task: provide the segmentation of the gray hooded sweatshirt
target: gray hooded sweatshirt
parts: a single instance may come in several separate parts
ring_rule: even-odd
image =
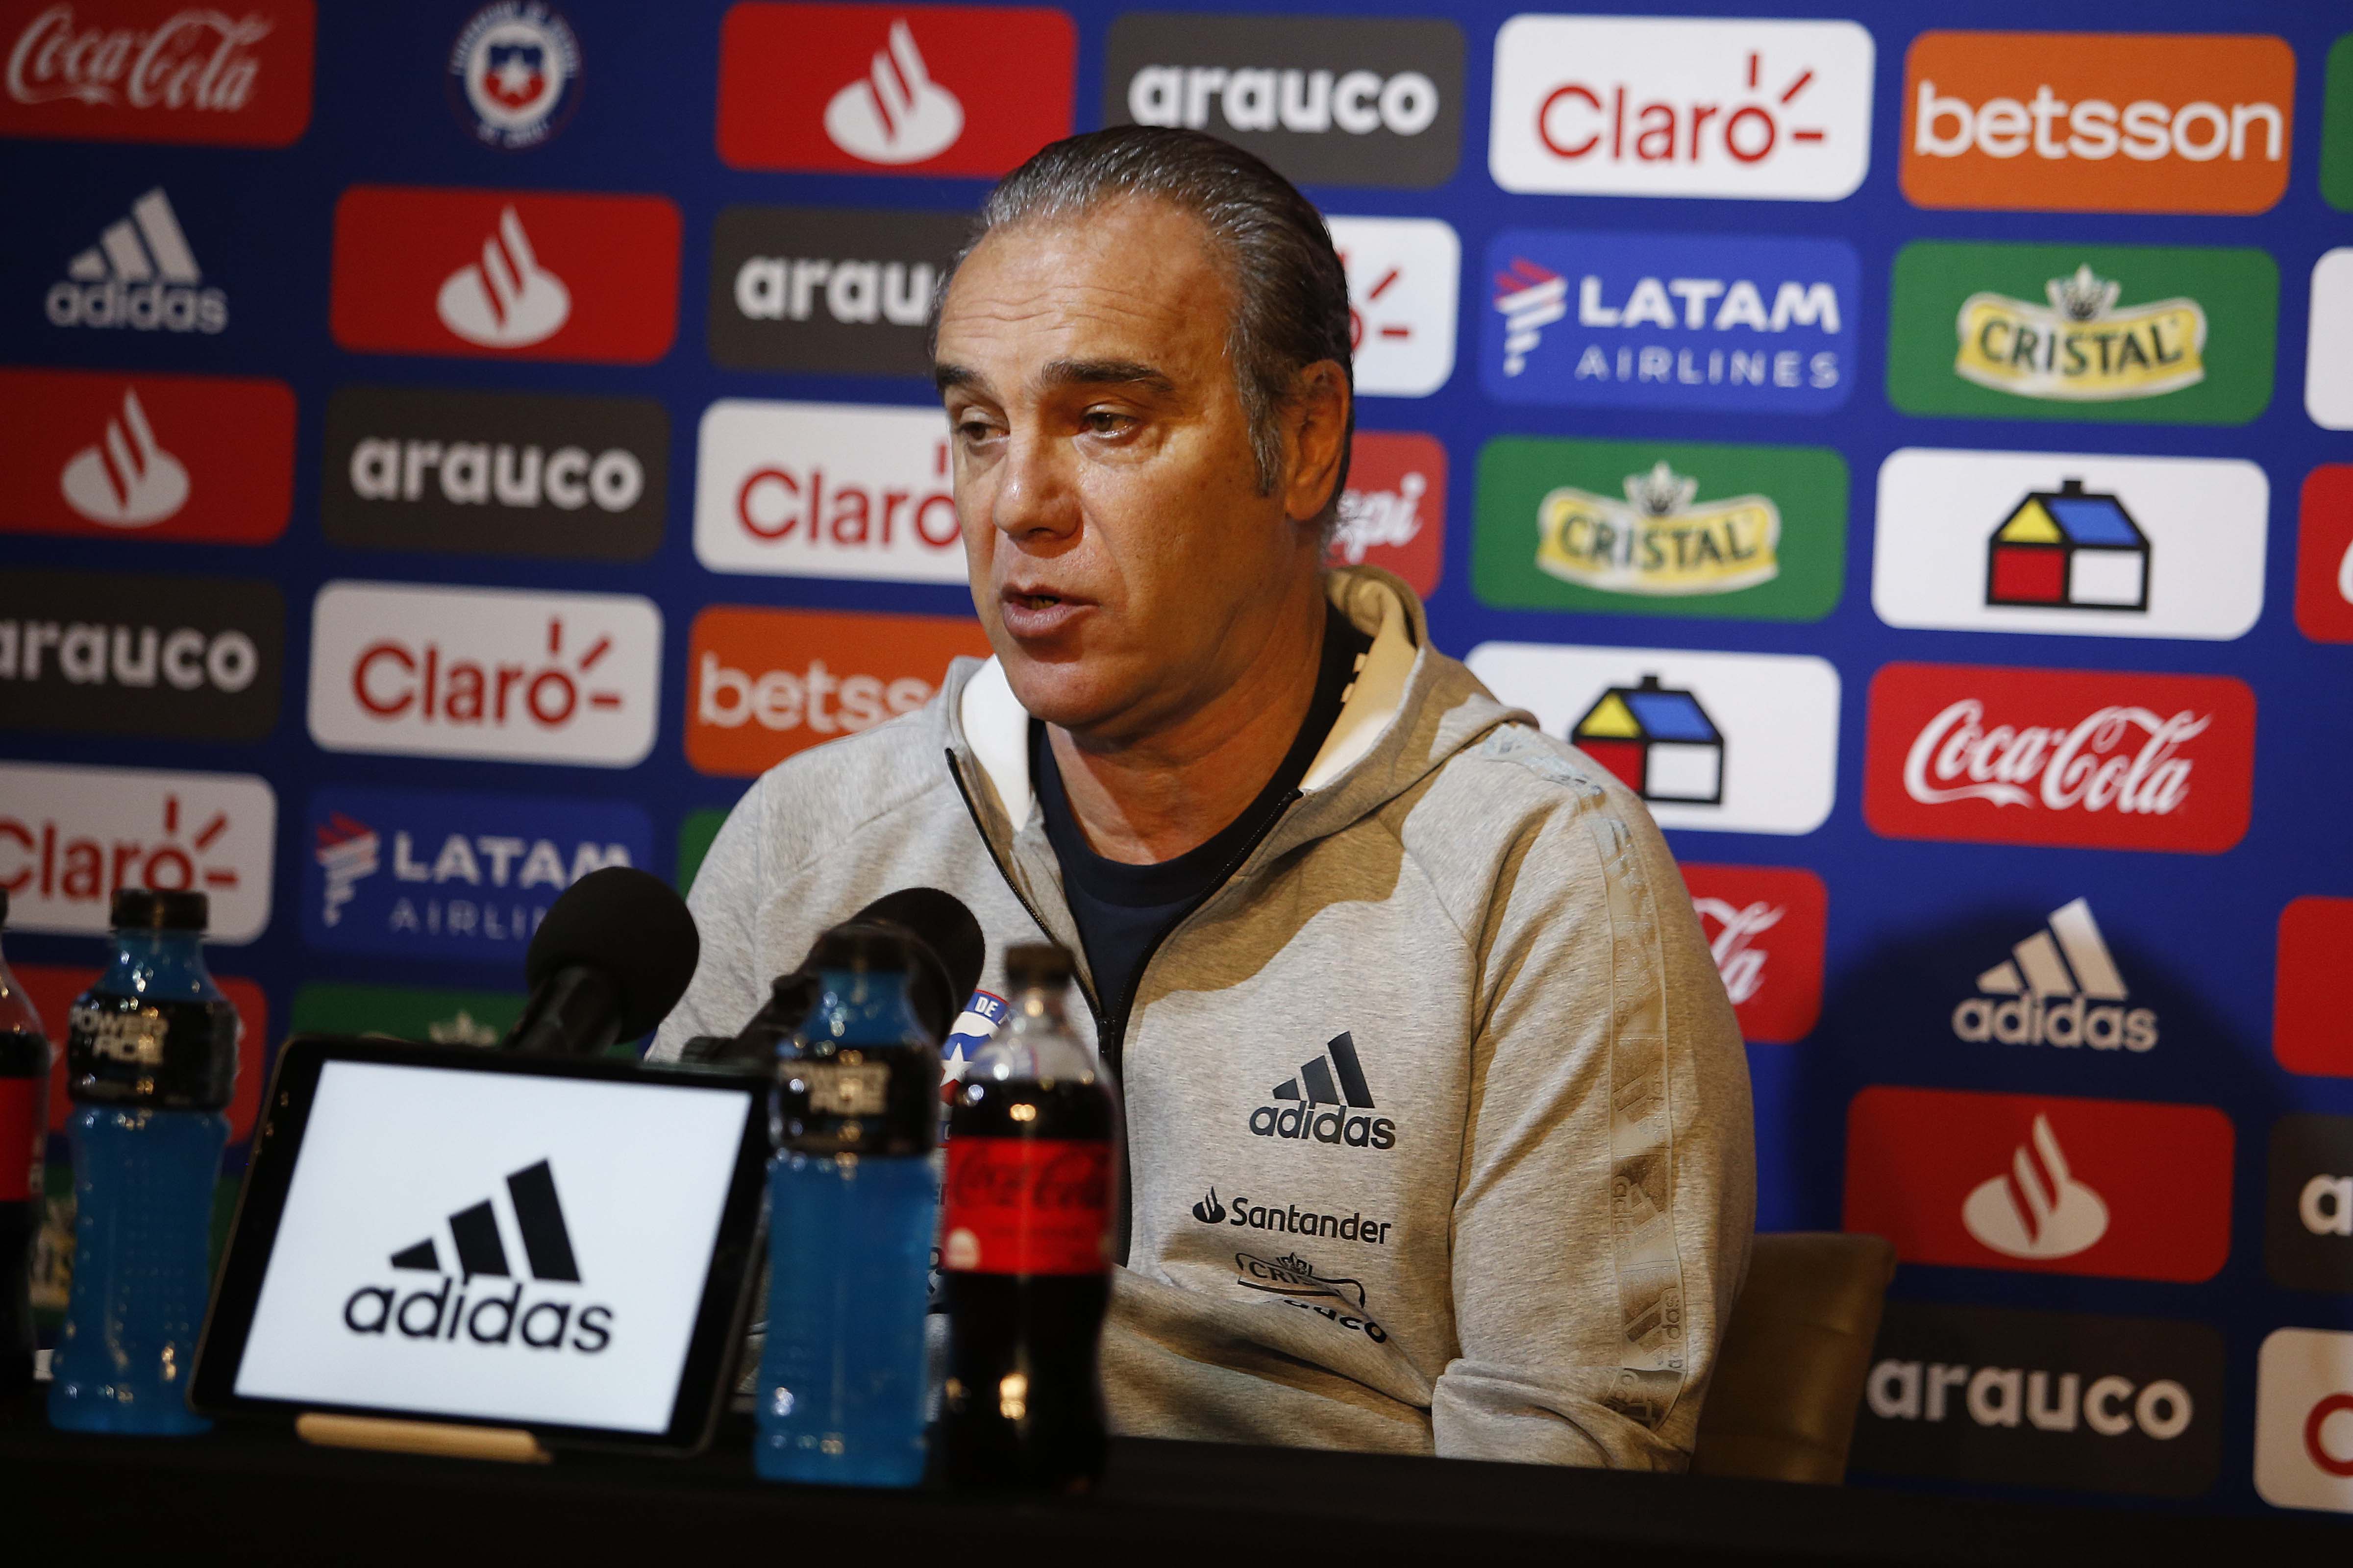
[[[1641,803],[1596,763],[1493,698],[1461,664],[1436,651],[1411,591],[1386,572],[1335,571],[1328,595],[1374,642],[1332,731],[1280,818],[1146,959],[1131,999],[1096,994],[1029,778],[1026,715],[996,661],[956,660],[938,698],[918,712],[791,757],[755,782],[719,833],[690,897],[704,943],[700,970],[652,1051],[666,1058],[691,1035],[735,1033],[821,931],[888,890],[928,884],[965,901],[990,942],[985,987],[1002,993],[1004,948],[1045,935],[1078,953],[1089,1008],[1072,1018],[1114,1070],[1125,1101],[1130,1175],[1127,1254],[1115,1278],[1102,1366],[1114,1428],[1137,1435],[1655,1469],[1686,1463],[1714,1356],[1746,1266],[1755,1204],[1750,1095],[1740,1033],[1679,874]]]

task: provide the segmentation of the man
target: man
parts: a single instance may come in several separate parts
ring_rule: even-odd
[[[934,339],[974,600],[997,658],[958,662],[927,709],[779,764],[734,809],[693,889],[703,967],[657,1045],[738,1027],[818,931],[892,888],[931,884],[963,898],[989,934],[994,975],[1006,944],[1049,935],[1078,954],[1092,1029],[1127,1107],[1131,1204],[1102,1363],[1114,1426],[1138,1434],[1591,1465],[1680,1468],[1750,1241],[1753,1194],[1749,1094],[1738,1032],[1677,871],[1639,800],[1435,649],[1412,593],[1384,572],[1323,570],[1353,425],[1345,279],[1314,210],[1258,160],[1198,132],[1123,127],[1057,142],[1005,180],[944,293]]]

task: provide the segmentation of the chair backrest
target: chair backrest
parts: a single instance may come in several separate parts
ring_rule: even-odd
[[[1895,1266],[1894,1247],[1882,1237],[1830,1233],[1784,1233],[1757,1235],[1746,1283],[1730,1317],[1701,1414],[1692,1467],[1693,1473],[1831,1484],[1841,1484],[1885,1293]]]

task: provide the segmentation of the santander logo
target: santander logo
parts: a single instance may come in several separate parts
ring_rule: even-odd
[[[965,121],[963,107],[956,96],[932,79],[904,16],[891,22],[887,47],[875,53],[866,76],[841,88],[828,101],[824,117],[825,129],[836,146],[852,156],[881,164],[919,163],[946,151],[961,134]]]
[[[171,518],[182,509],[190,494],[187,468],[158,443],[134,389],[125,386],[120,418],[108,418],[102,442],[82,448],[69,459],[59,479],[64,500],[83,518],[111,527],[142,528]]]
[[[1865,816],[1883,836],[2217,853],[2243,837],[2251,810],[2254,699],[2244,683],[2227,679],[1891,663],[1873,679],[1866,747]]]
[[[331,583],[321,590],[314,610],[309,718],[312,739],[325,750],[628,767],[651,751],[656,724],[661,634],[660,614],[649,601],[635,595],[542,593],[387,584]]]
[[[1973,1237],[1992,1249],[2011,1258],[2054,1258],[2072,1257],[2089,1248],[2107,1232],[2109,1210],[2100,1194],[2074,1177],[2046,1114],[2036,1114],[2031,1126],[2030,1144],[2016,1148],[2010,1172],[1988,1179],[1971,1191],[1961,1210],[1964,1225]]]
[[[448,276],[437,297],[437,310],[444,325],[468,342],[498,349],[539,343],[557,331],[571,315],[571,294],[562,279],[540,266],[513,205],[502,208],[495,235],[483,242],[480,261],[465,265]]]
[[[313,16],[309,0],[272,0],[235,16],[225,10],[133,0],[111,0],[79,16],[73,4],[53,4],[32,14],[7,50],[0,133],[274,146],[293,142],[308,121]]]

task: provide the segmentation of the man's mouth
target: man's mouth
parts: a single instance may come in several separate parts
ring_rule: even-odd
[[[1053,637],[1067,629],[1092,605],[1088,601],[1042,588],[1007,585],[999,593],[1000,618],[1007,630],[1017,638],[1029,639]]]

